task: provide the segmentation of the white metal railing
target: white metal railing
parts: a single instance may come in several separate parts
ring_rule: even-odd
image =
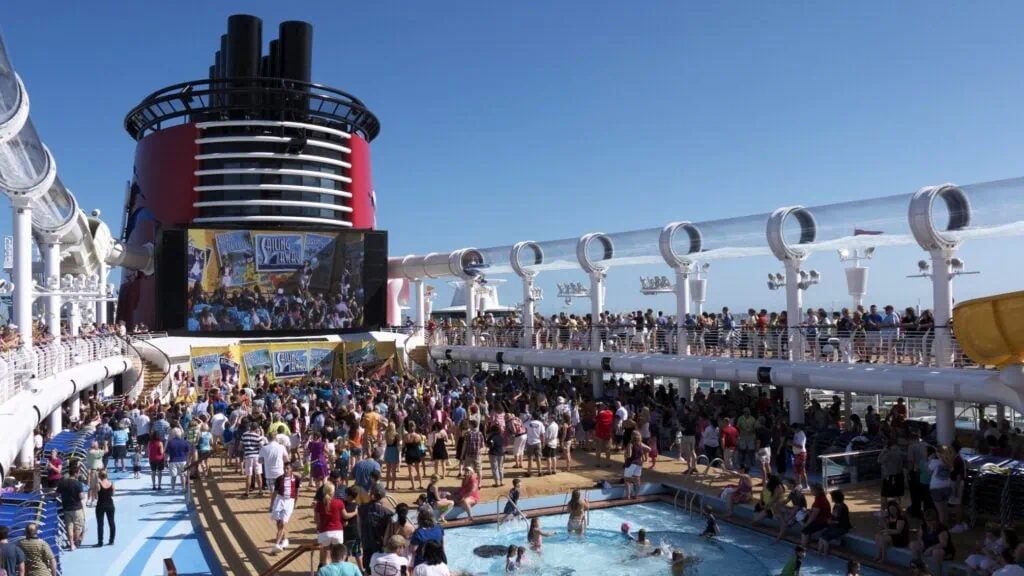
[[[485,326],[472,329],[474,345],[478,347],[495,347],[518,348],[526,341],[531,348],[555,350],[677,354],[680,346],[687,346],[689,355],[710,357],[788,359],[792,339],[799,337],[805,341],[803,361],[838,362],[846,361],[885,364],[936,366],[936,330],[855,331],[849,334],[838,334],[834,326],[787,328],[771,328],[763,332],[747,328],[733,329],[664,326],[652,328],[638,328],[634,325],[622,324],[592,328],[580,323],[580,326],[553,325],[530,329],[519,326]],[[435,346],[467,345],[468,328],[441,325],[425,332],[426,343]],[[950,332],[950,366],[962,368],[977,367],[958,344],[954,334]],[[597,330],[599,346],[594,348],[592,338],[592,330]],[[415,326],[393,329],[403,332],[415,332]],[[793,338],[786,337],[791,330]]]
[[[28,350],[21,348],[0,353],[0,405],[12,398],[26,388],[30,379],[35,378],[42,380],[78,365],[127,354],[127,342],[114,335],[100,335],[62,339],[59,343],[53,342]]]

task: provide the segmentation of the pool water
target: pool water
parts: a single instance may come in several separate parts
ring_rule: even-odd
[[[541,517],[542,529],[555,535],[544,539],[541,554],[530,551],[526,541],[527,524],[523,522],[507,522],[499,530],[492,524],[455,529],[446,533],[445,548],[451,570],[476,576],[505,575],[505,555],[501,554],[488,558],[479,557],[474,550],[482,546],[507,546],[513,544],[527,548],[525,567],[518,573],[530,576],[621,576],[670,575],[669,548],[682,548],[688,556],[700,558],[686,570],[686,574],[696,576],[714,575],[761,576],[777,575],[792,556],[794,544],[785,542],[775,543],[771,537],[720,521],[721,536],[711,540],[698,536],[706,524],[702,519],[679,513],[665,503],[647,503],[592,511],[586,535],[582,537],[568,535],[566,531],[567,515]],[[801,567],[801,576],[845,574],[846,561],[838,558],[823,558],[815,553],[808,553]],[[621,535],[619,526],[629,521],[634,535],[639,528],[645,528],[653,546],[643,549]],[[882,572],[862,567],[862,576],[883,576]],[[666,551],[663,556],[651,556],[655,546]]]

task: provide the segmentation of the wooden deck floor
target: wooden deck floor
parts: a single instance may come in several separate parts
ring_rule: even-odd
[[[230,574],[259,574],[265,571],[280,557],[270,555],[275,533],[274,523],[269,516],[270,496],[260,498],[254,494],[248,499],[243,499],[244,485],[240,474],[222,468],[218,457],[211,459],[214,477],[197,487],[196,502],[219,555]],[[506,488],[493,488],[489,469],[485,471],[481,487],[481,502],[494,502],[499,495],[504,496],[511,484],[511,478],[522,478],[521,498],[563,494],[574,488],[592,488],[600,480],[619,481],[621,473],[621,455],[613,455],[614,463],[598,462],[594,455],[578,452],[573,455],[573,472],[564,472],[564,467],[554,476],[525,478],[525,470],[506,469]],[[736,481],[729,474],[713,470],[699,484],[692,476],[684,475],[686,464],[673,460],[659,458],[655,470],[644,468],[643,482],[661,483],[700,489],[709,495],[718,495],[724,487]],[[871,537],[877,529],[877,519],[872,515],[880,508],[878,484],[844,487],[856,535]],[[304,486],[289,526],[289,538],[292,545],[315,542],[316,536],[312,521],[312,486]],[[954,536],[960,561],[964,559],[980,536],[980,530],[976,529],[971,532]],[[390,493],[399,502],[412,503],[422,490],[411,490],[408,475],[400,476],[399,489]],[[305,555],[279,574],[297,575],[309,573],[309,555]],[[452,476],[440,481],[442,490],[456,490],[460,482]],[[474,514],[481,517],[496,513],[492,504],[475,507]],[[755,495],[759,492],[760,480],[755,479]],[[434,469],[428,461],[428,474]]]

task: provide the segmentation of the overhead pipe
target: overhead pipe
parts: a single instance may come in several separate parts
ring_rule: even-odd
[[[1024,411],[1024,376],[1019,365],[1011,366],[1000,372],[986,370],[940,369],[920,367],[833,363],[797,362],[774,360],[690,356],[686,357],[661,354],[635,354],[455,346],[449,347],[435,346],[430,349],[431,358],[438,360],[559,368],[570,370],[595,370],[604,372],[736,382],[745,382],[786,387],[809,388],[872,394],[927,398],[960,402],[1007,405],[1018,411]]]
[[[890,196],[804,208],[813,218],[814,240],[801,237],[809,228],[799,214],[790,214],[785,223],[785,247],[796,249],[806,255],[814,252],[915,244],[919,234],[931,230],[917,230],[920,225],[908,222],[907,212],[915,194],[900,194]],[[960,242],[976,238],[1024,235],[1024,177],[953,187],[957,192],[946,192],[929,201],[928,206],[942,213],[936,225],[945,242]],[[703,261],[714,259],[773,255],[773,248],[766,244],[764,233],[771,212],[752,215],[691,223],[701,233],[699,253],[692,256]],[[663,226],[607,234],[615,249],[615,256],[606,263],[611,266],[665,263],[660,244]],[[534,271],[579,269],[576,255],[577,237],[537,242],[545,257],[545,262]],[[510,259],[511,245],[479,249],[489,266],[489,275],[514,273]],[[672,240],[679,254],[688,253],[694,239],[688,234],[680,234]],[[406,273],[399,264],[392,264],[388,268],[398,275]]]

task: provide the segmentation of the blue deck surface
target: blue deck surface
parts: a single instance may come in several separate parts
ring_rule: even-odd
[[[163,559],[171,557],[180,576],[214,575],[220,572],[211,570],[192,525],[181,486],[172,492],[168,489],[169,481],[165,471],[163,492],[153,492],[147,468],[145,464],[141,479],[133,479],[131,473],[112,472],[112,479],[115,484],[115,497],[117,536],[114,546],[95,547],[97,534],[94,508],[86,509],[87,529],[82,548],[64,555],[65,574],[83,574],[88,572],[90,576],[162,576],[164,572]],[[105,538],[110,539],[105,527]]]

